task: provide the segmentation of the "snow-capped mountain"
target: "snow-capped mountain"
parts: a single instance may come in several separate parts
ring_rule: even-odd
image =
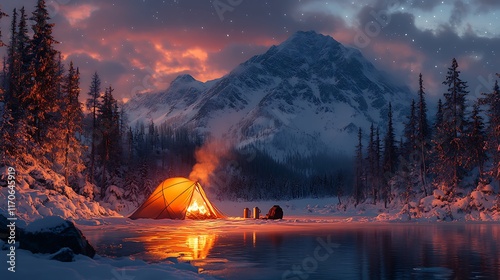
[[[125,105],[131,122],[152,120],[158,124],[166,121],[175,127],[187,126],[212,136],[232,139],[240,146],[252,145],[268,152],[275,158],[282,158],[287,155],[298,153],[302,155],[330,152],[352,152],[356,143],[357,130],[359,126],[367,133],[371,122],[385,131],[388,103],[392,101],[396,123],[403,121],[412,95],[407,87],[395,84],[391,79],[375,68],[358,50],[344,46],[331,37],[310,32],[298,32],[280,45],[271,47],[266,53],[251,58],[220,79],[204,83],[197,81],[189,75],[183,75],[174,80],[165,92],[138,95]]]

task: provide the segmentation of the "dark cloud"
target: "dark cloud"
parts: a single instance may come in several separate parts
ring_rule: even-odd
[[[496,0],[478,0],[474,1],[474,3],[476,6],[475,10],[481,13],[484,12],[491,12],[491,9],[495,9],[500,7],[500,1]]]
[[[441,5],[441,2],[439,1],[417,1],[413,2],[413,7],[421,10],[425,12],[429,12],[439,5]]]
[[[469,12],[469,8],[467,6],[464,2],[460,0],[456,0],[454,3],[453,9],[449,21],[451,26],[459,26],[463,21]]]
[[[441,84],[445,77],[447,69],[451,64],[452,58],[457,58],[461,68],[463,79],[469,82],[471,95],[478,96],[480,92],[489,90],[488,85],[485,80],[491,80],[490,75],[496,71],[500,61],[496,53],[500,46],[500,38],[492,38],[482,37],[470,30],[465,34],[460,36],[452,25],[441,25],[437,31],[419,30],[415,25],[415,17],[408,13],[394,13],[389,16],[390,22],[383,28],[378,36],[371,38],[371,45],[361,50],[370,57],[382,57],[375,64],[384,69],[393,69],[392,74],[409,84],[416,86],[418,72],[422,71],[427,80],[430,95],[441,98],[444,88]],[[367,25],[371,20],[368,11],[362,11],[359,15],[359,21]],[[412,65],[415,72],[407,71],[395,71],[403,65]],[[381,55],[380,49],[387,48]]]

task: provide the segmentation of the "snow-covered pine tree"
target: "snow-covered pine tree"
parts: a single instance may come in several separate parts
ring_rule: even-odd
[[[356,146],[355,169],[354,186],[353,190],[353,194],[355,201],[355,207],[361,202],[362,198],[362,194],[364,187],[363,183],[365,174],[364,173],[365,168],[364,167],[363,149],[362,138],[362,130],[363,129],[359,128],[358,133],[358,145]]]
[[[99,109],[98,107],[97,123],[99,130],[100,141],[96,147],[98,156],[101,162],[102,171],[101,182],[101,194],[103,198],[106,193],[108,173],[112,173],[121,163],[121,156],[120,129],[119,114],[117,102],[113,96],[114,89],[110,86],[105,90]]]
[[[8,59],[7,58],[8,64],[8,74],[5,78],[7,79],[7,88],[5,89],[9,94],[8,98],[18,98],[18,91],[16,87],[17,76],[19,72],[18,68],[19,66],[19,60],[17,56],[16,48],[17,42],[17,27],[18,29],[17,16],[18,16],[17,9],[14,9],[12,15],[11,28],[10,33],[11,31],[11,38],[7,53]],[[20,106],[18,105],[15,107],[17,108]],[[18,102],[16,101],[10,101],[13,102]]]
[[[488,158],[486,152],[486,137],[483,118],[480,110],[479,103],[478,101],[474,103],[473,108],[471,115],[471,122],[468,124],[466,132],[467,134],[466,142],[467,150],[466,163],[465,165],[468,170],[471,170],[478,167],[479,171],[479,179],[483,178],[484,165]]]
[[[95,165],[96,157],[97,119],[98,109],[101,105],[100,101],[101,93],[101,83],[100,78],[97,72],[95,72],[92,79],[88,93],[89,97],[86,102],[87,109],[90,111],[92,122],[91,132],[90,155],[90,165],[88,175],[88,179],[91,183],[95,183],[94,176],[95,178]]]
[[[62,86],[62,90],[63,94],[61,99],[63,104],[61,106],[61,122],[62,134],[60,135],[63,140],[62,154],[63,164],[63,173],[65,177],[66,183],[76,189],[77,187],[76,183],[79,176],[84,169],[84,166],[82,160],[83,147],[78,136],[82,134],[82,124],[83,114],[81,104],[79,100],[80,88],[80,76],[79,69],[74,67],[73,62],[70,62],[69,69]]]
[[[445,101],[442,108],[443,119],[442,124],[437,128],[435,140],[438,142],[437,157],[437,165],[441,166],[438,178],[436,182],[442,189],[445,193],[453,195],[464,174],[464,167],[466,160],[466,135],[464,130],[467,125],[467,120],[465,117],[466,106],[467,84],[460,79],[460,73],[456,59],[453,59],[451,67],[448,70],[446,78],[443,84],[448,87],[447,92],[444,93]]]
[[[2,139],[0,142],[0,166],[5,166],[12,165],[14,159],[16,155],[15,151],[15,147],[16,147],[14,134],[15,128],[13,124],[13,119],[11,110],[6,98],[6,91],[0,86],[0,138]]]
[[[419,89],[418,93],[419,99],[417,106],[418,110],[417,136],[416,134],[418,150],[420,155],[419,158],[420,183],[423,189],[425,197],[428,195],[427,184],[428,169],[429,159],[429,155],[431,148],[431,133],[430,128],[427,117],[427,106],[425,96],[425,89],[423,83],[423,77],[420,72],[419,79]]]
[[[15,42],[15,47],[13,55],[14,56],[12,69],[16,71],[16,73],[11,75],[11,84],[15,91],[14,95],[18,96],[20,102],[27,95],[31,81],[29,70],[30,68],[30,39],[28,33],[27,17],[24,6],[20,10],[19,19]],[[26,121],[26,115],[25,106],[21,104],[18,110],[19,116],[15,115],[16,119],[18,117]]]
[[[60,81],[59,68],[56,58],[57,52],[53,47],[57,42],[52,35],[52,29],[54,24],[49,23],[50,17],[44,0],[38,0],[32,19],[35,23],[32,27],[33,31],[33,36],[30,42],[31,51],[30,58],[30,66],[28,70],[29,80],[29,87],[22,99],[23,106],[27,111],[27,117],[32,128],[33,138],[35,142],[40,147],[43,156],[52,151],[52,144],[47,136],[52,134],[47,131],[52,127],[54,112],[58,111],[56,99],[58,86]]]
[[[416,103],[413,99],[410,109],[410,113],[405,123],[404,132],[404,140],[401,140],[402,144],[399,154],[400,154],[398,165],[398,169],[394,174],[392,181],[394,187],[399,189],[405,193],[407,199],[409,195],[413,193],[416,185],[418,184],[420,171],[419,172],[420,156],[418,145],[417,132],[418,120]]]
[[[431,163],[430,167],[431,171],[434,175],[434,183],[440,180],[441,171],[444,167],[440,165],[438,160],[440,152],[442,149],[442,133],[441,128],[443,124],[443,109],[442,100],[439,98],[438,102],[434,125],[433,126],[433,134],[431,140],[432,147],[431,152]]]
[[[492,92],[484,94],[484,98],[482,98],[482,103],[487,106],[486,114],[488,118],[488,124],[486,129],[487,139],[487,148],[491,158],[492,163],[492,167],[490,171],[492,177],[496,180],[498,185],[500,185],[500,88],[497,80],[494,86]]]
[[[2,163],[12,165],[16,162],[14,159],[22,155],[27,151],[28,147],[27,142],[29,138],[26,134],[25,120],[21,114],[22,111],[19,107],[19,100],[17,94],[10,88],[11,78],[11,73],[15,70],[12,68],[13,62],[12,57],[16,56],[16,50],[11,46],[15,46],[17,30],[16,26],[17,22],[17,13],[15,9],[10,32],[12,32],[11,43],[7,51],[8,57],[4,58],[3,77],[3,85],[0,89],[0,136],[2,140],[0,142],[0,151]],[[0,18],[6,15],[0,11]]]

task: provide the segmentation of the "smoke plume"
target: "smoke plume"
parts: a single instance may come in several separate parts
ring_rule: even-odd
[[[195,157],[197,162],[194,166],[188,178],[193,181],[199,181],[204,184],[209,185],[211,176],[216,170],[222,158],[226,157],[229,149],[226,143],[220,140],[209,140],[201,147],[195,151]]]

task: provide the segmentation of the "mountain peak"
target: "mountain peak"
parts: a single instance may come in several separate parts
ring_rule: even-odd
[[[288,40],[292,40],[298,38],[310,38],[315,39],[322,38],[326,38],[330,37],[331,38],[330,36],[321,34],[316,32],[312,30],[308,30],[310,31],[298,31],[288,38]]]
[[[335,47],[340,45],[340,43],[330,36],[321,34],[314,31],[298,31],[288,38],[288,39],[277,47],[281,49],[286,48],[306,48],[323,47],[327,45],[331,46],[335,46]]]
[[[178,76],[172,81],[171,85],[175,83],[180,83],[184,84],[185,83],[189,83],[197,80],[189,74],[182,74]]]

